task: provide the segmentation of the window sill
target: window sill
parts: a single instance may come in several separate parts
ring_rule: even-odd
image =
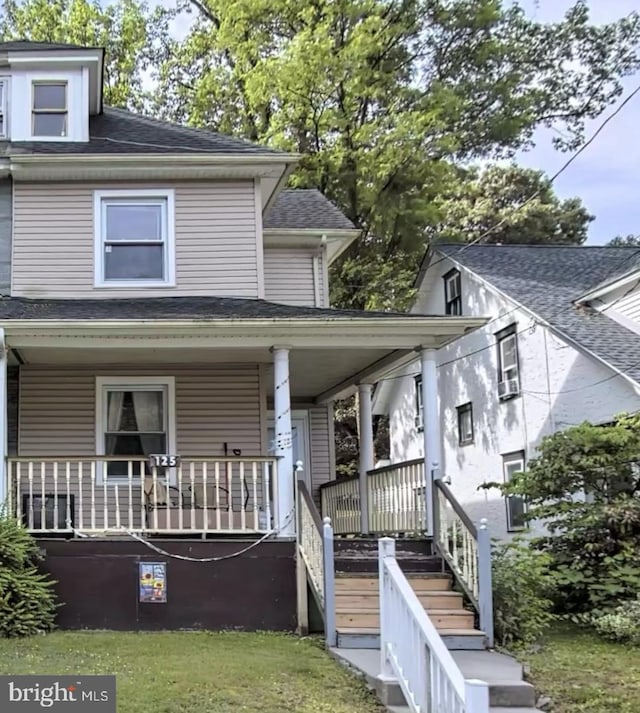
[[[507,402],[517,398],[521,396],[522,395],[521,391],[516,393],[507,395],[500,396],[499,394],[498,398],[499,402]]]
[[[470,439],[472,440],[460,441],[459,442],[459,447],[463,447],[471,445],[475,444],[474,443],[474,439]]]
[[[151,288],[156,289],[169,289],[177,287],[175,281],[171,282],[118,282],[98,283],[94,283],[94,289],[138,289],[142,290]]]

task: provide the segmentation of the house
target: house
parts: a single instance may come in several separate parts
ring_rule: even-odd
[[[440,348],[437,354],[440,449],[430,461],[473,519],[487,518],[493,536],[503,538],[523,529],[524,502],[518,496],[504,500],[496,488],[484,489],[486,483],[508,481],[513,473],[523,470],[543,437],[586,420],[597,424],[610,422],[617,414],[640,410],[640,250],[636,247],[492,245],[439,245],[426,256],[417,282],[418,292],[413,312],[487,317],[486,325]],[[397,464],[424,456],[422,429],[429,406],[423,407],[422,374],[417,360],[377,384],[373,412],[390,415],[390,463]]]
[[[296,626],[296,477],[318,502],[320,485],[334,480],[332,402],[359,389],[370,396],[372,383],[420,351],[432,356],[439,346],[484,321],[473,317],[409,315],[332,309],[329,304],[328,267],[359,235],[351,222],[316,190],[287,190],[285,185],[300,157],[208,131],[178,126],[103,105],[103,49],[24,41],[0,43],[0,215],[0,500],[39,540],[62,601],[61,627],[146,628],[224,627],[290,629]],[[146,586],[141,566],[151,561],[168,568],[157,584],[166,593],[150,604],[137,590]],[[371,431],[371,401],[362,399],[361,422]],[[372,452],[362,460],[362,483],[371,464]]]

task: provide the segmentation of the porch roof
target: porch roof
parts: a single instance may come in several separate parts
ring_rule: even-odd
[[[320,402],[348,395],[358,383],[371,382],[415,357],[415,349],[437,348],[485,322],[483,318],[458,317],[291,306],[254,299],[203,297],[169,297],[165,298],[50,300],[16,298],[0,298],[0,324],[13,360],[19,363],[48,364],[111,364],[256,363],[271,364],[270,347],[290,347],[292,393],[295,398]]]

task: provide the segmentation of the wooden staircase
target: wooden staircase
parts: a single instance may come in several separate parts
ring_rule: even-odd
[[[365,539],[335,539],[335,564],[336,570],[335,593],[337,642],[338,648],[379,648],[379,585],[377,573],[377,541]],[[453,590],[453,580],[450,574],[443,570],[442,559],[431,552],[431,542],[424,540],[396,540],[396,555],[399,563],[422,604],[447,645],[451,649],[466,650],[481,649],[485,648],[485,635],[475,627],[475,611],[465,607],[463,595]]]

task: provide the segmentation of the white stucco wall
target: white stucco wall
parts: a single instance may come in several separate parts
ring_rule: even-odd
[[[527,459],[533,456],[542,437],[586,420],[596,423],[609,422],[617,413],[640,410],[640,394],[621,377],[611,378],[613,372],[545,327],[536,324],[530,314],[483,284],[478,278],[462,270],[463,314],[488,317],[492,320],[484,327],[457,340],[438,352],[438,380],[443,442],[442,474],[451,479],[452,490],[474,520],[487,517],[493,537],[507,537],[506,506],[498,490],[478,490],[483,483],[503,481],[502,454],[523,450]],[[422,434],[415,427],[415,375],[421,370],[418,361],[405,368],[406,377],[392,380],[389,412],[392,463],[423,456]],[[499,402],[497,392],[497,353],[495,333],[515,322],[518,335],[521,395],[507,402]],[[437,274],[432,292],[422,292],[414,309],[431,314],[443,313],[444,305],[441,276],[453,267],[448,260],[436,265]],[[456,407],[470,401],[473,405],[474,443],[459,447]]]

